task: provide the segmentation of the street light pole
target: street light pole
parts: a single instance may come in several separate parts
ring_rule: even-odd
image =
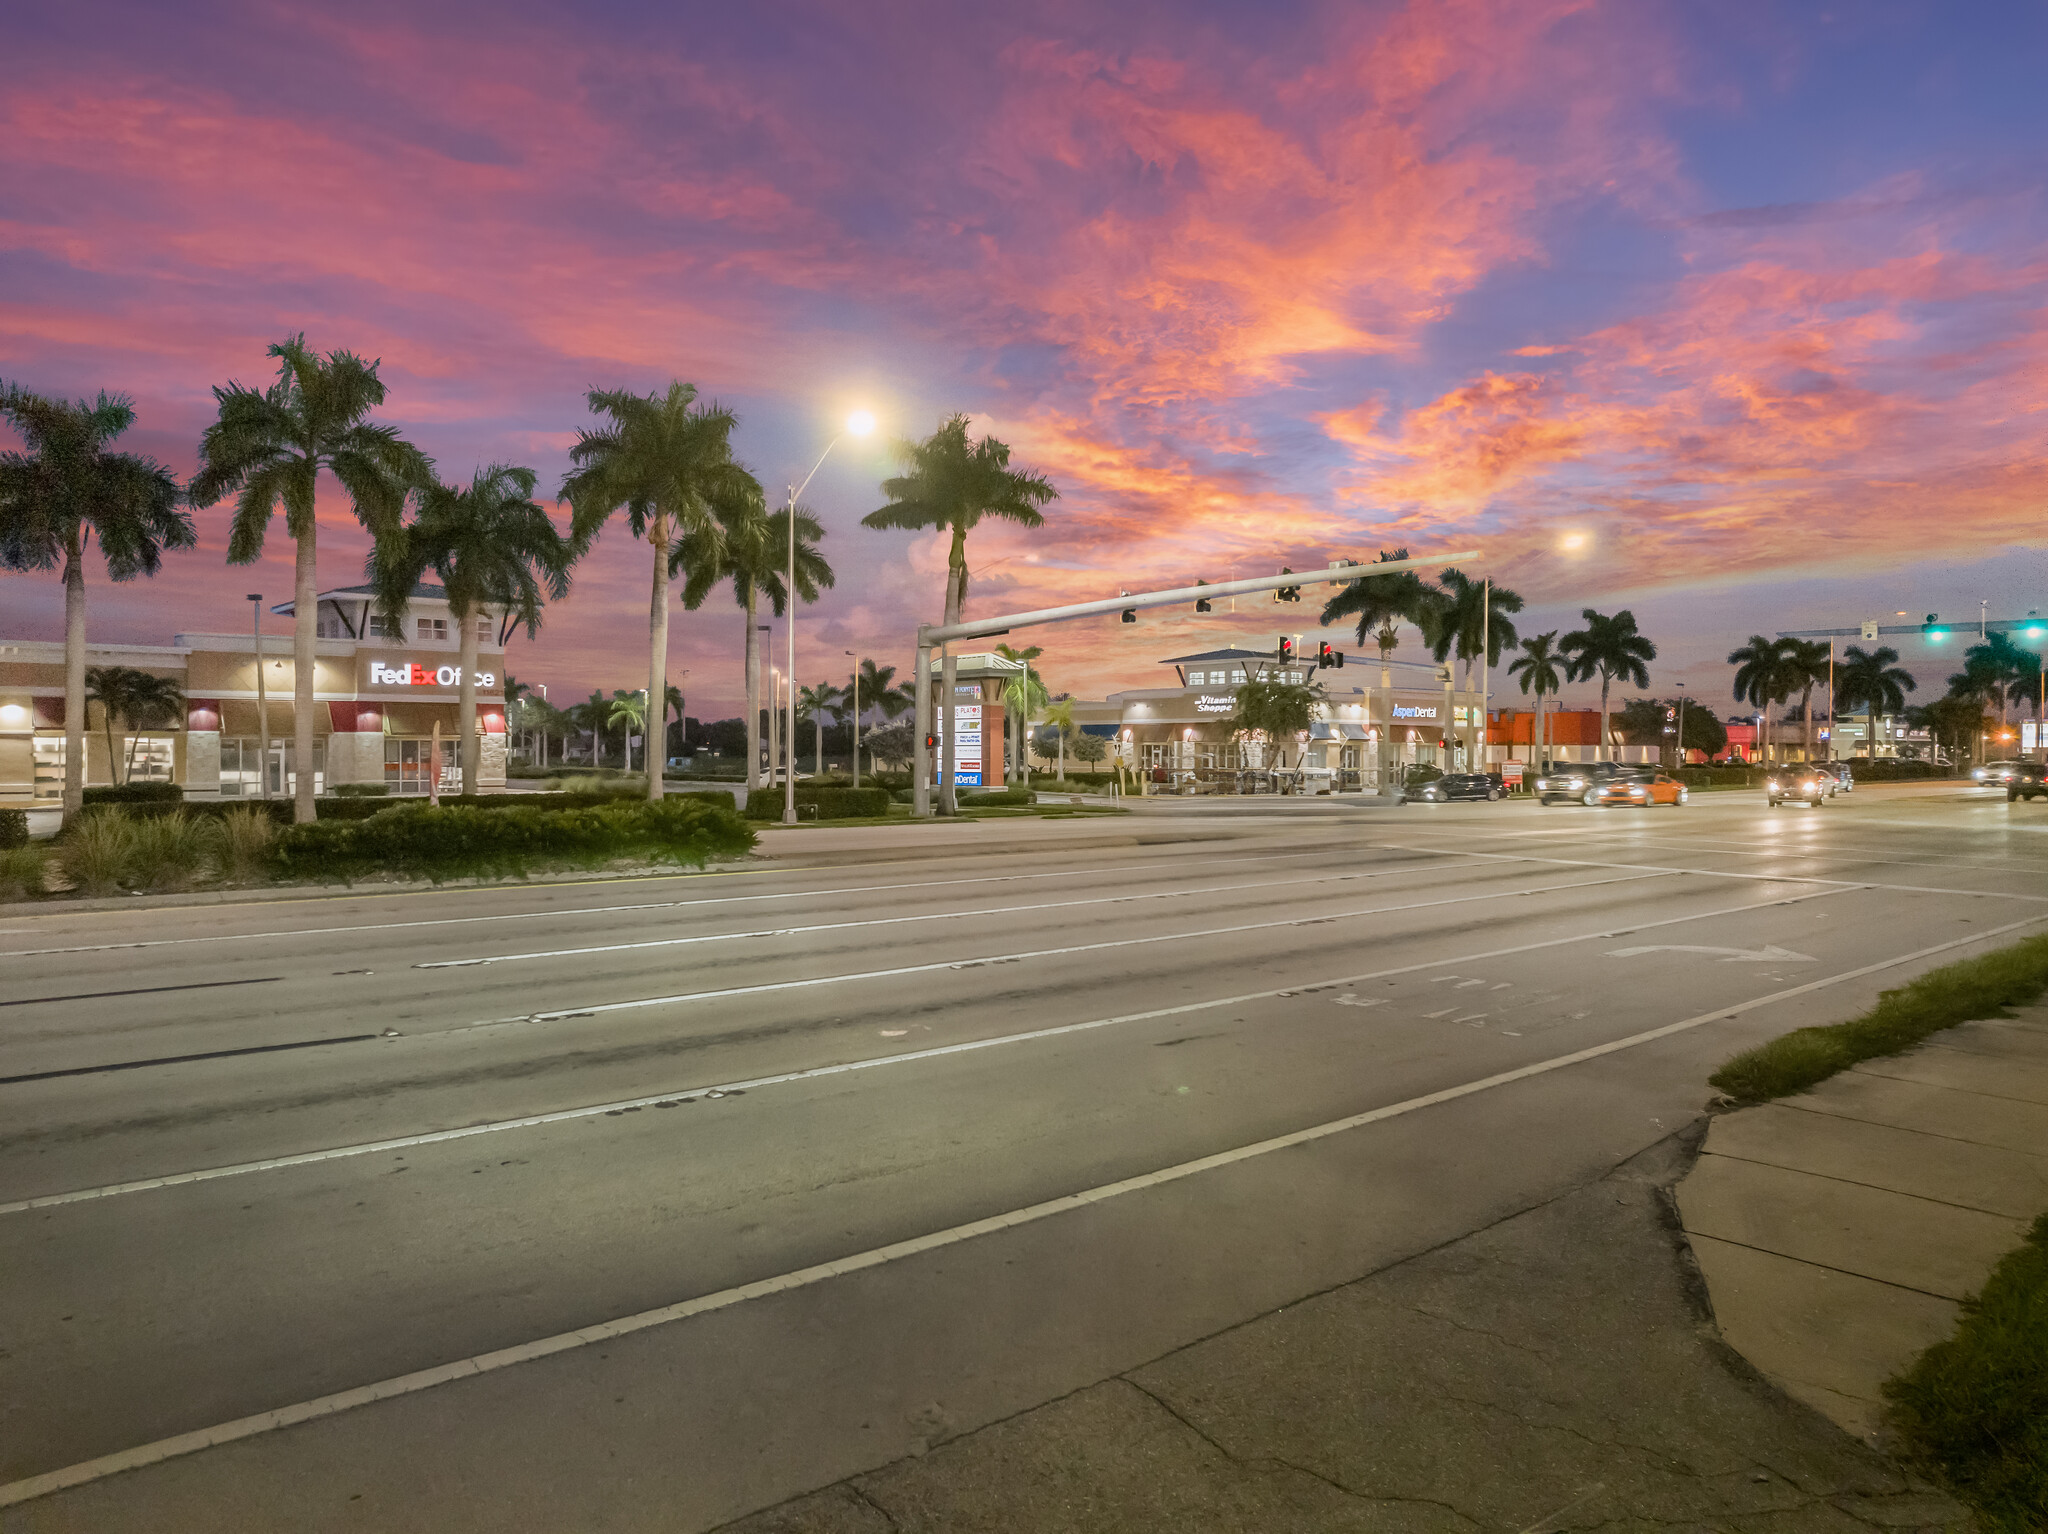
[[[842,652],[855,661],[852,671],[852,709],[850,718],[851,738],[851,766],[852,786],[857,789],[859,785],[859,769],[858,760],[860,720],[858,659],[853,650]]]
[[[252,602],[252,644],[257,682],[256,689],[259,713],[259,749],[258,758],[260,782],[260,797],[265,800],[270,799],[268,767],[269,741],[266,686],[263,662],[264,658],[260,623],[262,594],[249,594],[247,599]]]
[[[874,417],[864,410],[850,415],[843,431],[831,440],[801,484],[790,487],[788,503],[788,587],[786,595],[786,657],[789,670],[788,732],[790,743],[790,771],[785,787],[784,824],[793,826],[796,822],[794,789],[795,785],[796,673],[794,649],[794,625],[797,600],[796,573],[796,516],[797,498],[815,476],[834,446],[846,435],[867,436],[874,428]]]

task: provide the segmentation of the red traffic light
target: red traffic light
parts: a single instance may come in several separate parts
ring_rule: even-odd
[[[1320,642],[1318,651],[1317,664],[1319,669],[1333,668],[1337,663],[1332,645],[1327,642]]]
[[[1279,642],[1279,659],[1284,663],[1292,662],[1295,657],[1294,640],[1290,637],[1282,636]]]

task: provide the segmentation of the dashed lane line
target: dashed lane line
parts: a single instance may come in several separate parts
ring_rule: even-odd
[[[1617,1039],[1388,1105],[764,1279],[259,1413],[0,1485],[0,1507],[11,1506],[199,1451],[564,1353],[922,1255],[1232,1166],[1651,1043],[1694,1028],[2047,920],[2048,912],[1965,938],[1922,949]]]

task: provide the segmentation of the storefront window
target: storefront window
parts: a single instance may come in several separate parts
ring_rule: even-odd
[[[39,736],[34,739],[34,798],[61,798],[63,788],[65,753],[65,739],[61,736]]]
[[[428,792],[433,760],[433,741],[429,738],[386,737],[384,741],[384,769],[387,788],[392,794],[424,794]],[[460,773],[453,739],[442,739],[438,789],[442,792],[460,791]]]
[[[257,798],[263,796],[265,757],[255,737],[223,737],[220,742],[220,794],[229,798]],[[287,797],[295,792],[295,746],[289,742],[273,740],[268,756],[269,797]],[[316,738],[314,745],[315,794],[324,792],[324,740]]]
[[[127,736],[122,743],[124,780],[134,782],[170,782],[173,778],[174,747],[172,736]]]

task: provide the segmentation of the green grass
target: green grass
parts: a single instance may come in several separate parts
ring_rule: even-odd
[[[1800,1092],[1859,1062],[1909,1049],[1937,1032],[1969,1020],[2004,1016],[2009,1006],[2031,1002],[2048,989],[2048,933],[1996,951],[1930,971],[1901,988],[1883,992],[1874,1008],[1859,1018],[1831,1026],[1803,1028],[1733,1058],[1710,1078],[1711,1084],[1741,1103],[1760,1102]]]
[[[2000,1261],[1978,1294],[1965,1301],[1955,1335],[1929,1349],[1902,1375],[1884,1385],[1893,1420],[1909,1453],[1932,1464],[1978,1513],[1984,1534],[2017,1534],[2048,1529],[2048,1214],[2036,1220],[2025,1243]]]

